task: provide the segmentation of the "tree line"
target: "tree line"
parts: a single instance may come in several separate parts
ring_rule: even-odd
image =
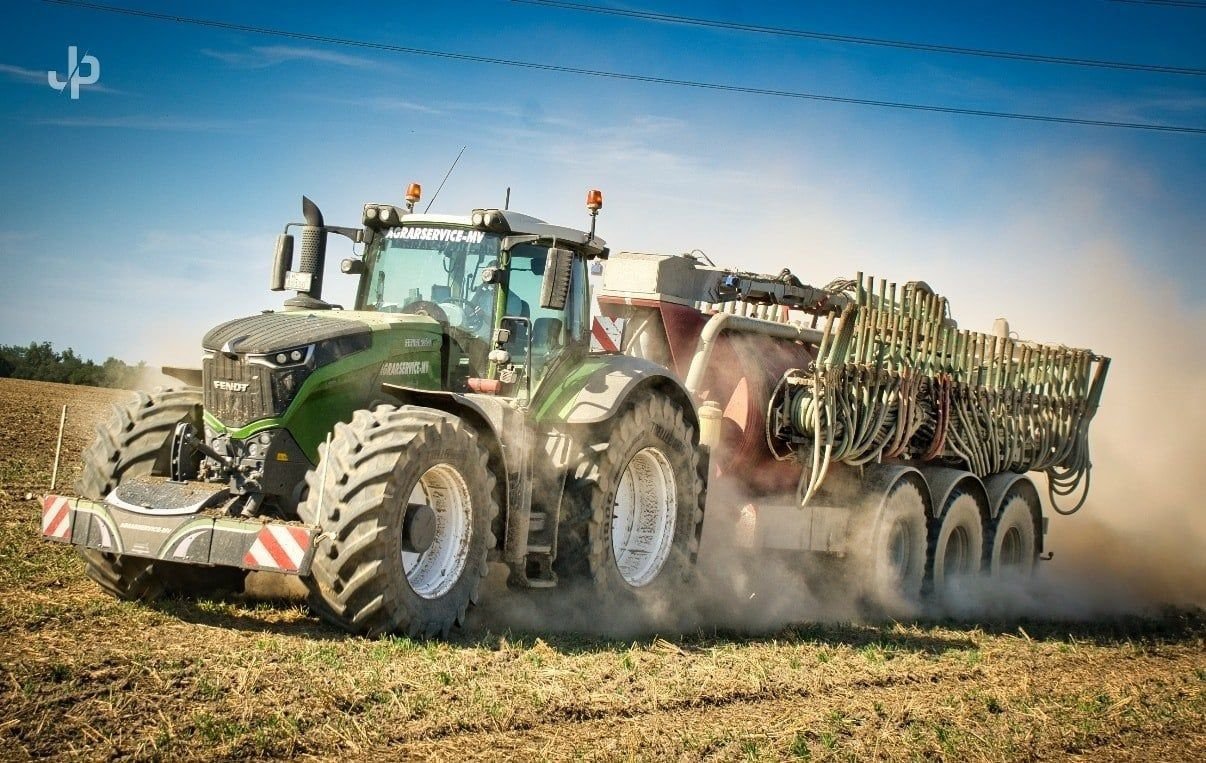
[[[31,342],[28,346],[10,345],[0,345],[0,378],[13,378],[65,383],[91,386],[129,389],[134,388],[140,375],[146,368],[145,361],[132,366],[112,356],[100,364],[88,359],[80,358],[71,347],[61,352],[55,351],[50,342]]]

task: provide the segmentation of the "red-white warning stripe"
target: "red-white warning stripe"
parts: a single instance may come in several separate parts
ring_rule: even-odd
[[[624,319],[613,319],[600,314],[593,319],[591,330],[591,352],[619,352],[622,338]]]
[[[65,541],[69,541],[71,536],[71,512],[68,498],[48,494],[43,500],[42,527],[42,534],[47,537]]]
[[[298,571],[310,545],[310,533],[303,528],[280,525],[265,525],[259,532],[251,547],[244,557],[244,565],[286,572],[294,572]]]

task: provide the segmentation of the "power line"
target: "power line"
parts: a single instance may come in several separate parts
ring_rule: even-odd
[[[1202,2],[1195,2],[1191,0],[1110,0],[1116,2],[1136,4],[1142,4],[1158,6],[1206,9],[1206,3]]]
[[[911,50],[1054,64],[1196,76],[1206,75],[1206,69],[1051,56],[977,48],[971,48],[925,43],[825,33],[798,29],[747,24],[743,23],[605,6],[598,6],[562,0],[512,0],[512,2],[670,23],[789,37],[815,39],[832,42],[889,47]]]
[[[402,46],[393,44],[278,29],[224,21],[197,18],[74,0],[42,0],[45,2],[130,16],[219,29],[336,45],[527,69],[700,89],[805,100],[851,104],[918,111],[1030,121],[1190,134],[1206,134],[1206,128],[1177,125],[1127,122],[996,111],[879,100],[678,79],[657,76],[607,71]]]

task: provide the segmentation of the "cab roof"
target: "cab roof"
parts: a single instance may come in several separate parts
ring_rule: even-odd
[[[550,224],[538,218],[513,211],[492,209],[486,211],[498,213],[505,219],[512,234],[529,234],[568,242],[585,247],[594,255],[603,254],[607,249],[606,242],[597,236],[592,240],[587,232],[571,228]],[[402,217],[402,225],[424,224],[437,224],[475,227],[469,215],[461,215],[410,213]]]

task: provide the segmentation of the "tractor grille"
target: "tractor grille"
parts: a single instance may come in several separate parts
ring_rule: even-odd
[[[247,363],[242,357],[230,358],[220,352],[203,360],[204,408],[227,426],[241,427],[253,421],[282,413],[292,399],[292,394],[288,394],[288,399],[276,400],[273,393],[273,370],[262,365]]]

